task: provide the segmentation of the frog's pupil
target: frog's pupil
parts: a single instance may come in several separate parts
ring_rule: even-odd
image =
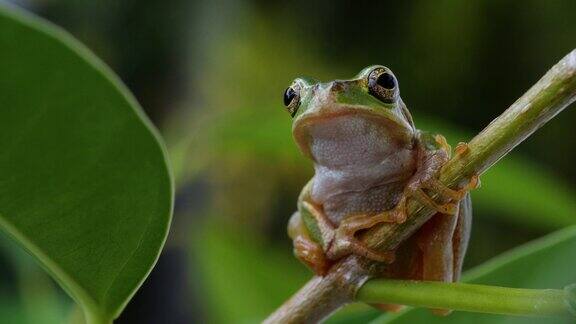
[[[283,97],[284,105],[288,107],[296,95],[296,93],[293,88],[289,87],[285,90],[284,95],[284,99]]]
[[[392,89],[394,88],[396,84],[394,78],[391,74],[387,73],[383,73],[377,78],[376,83],[381,86],[387,89]]]

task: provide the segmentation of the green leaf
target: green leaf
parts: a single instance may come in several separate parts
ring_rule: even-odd
[[[576,281],[576,260],[573,255],[576,250],[576,226],[572,226],[525,245],[503,254],[467,273],[463,281],[467,282],[500,286],[526,288],[562,288]],[[531,321],[525,318],[509,316],[459,312],[455,312],[447,317],[439,317],[432,315],[427,309],[410,309],[395,315],[385,314],[373,323],[440,323],[444,324],[451,323],[493,323],[504,324],[527,323]],[[539,318],[537,323],[573,323],[573,319]]]
[[[82,307],[89,323],[106,323],[117,317],[155,264],[167,235],[172,209],[172,186],[164,151],[155,132],[133,98],[113,74],[84,47],[63,31],[39,19],[0,5],[0,228],[32,254]]]

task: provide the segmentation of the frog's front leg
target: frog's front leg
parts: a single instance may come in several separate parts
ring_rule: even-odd
[[[418,247],[422,254],[422,259],[421,280],[451,282],[456,282],[459,280],[466,251],[470,235],[472,216],[472,212],[470,195],[468,194],[458,203],[458,212],[456,216],[442,214],[438,213],[431,218],[428,222],[423,225],[415,235],[415,239]],[[438,315],[447,315],[451,311],[437,309],[433,311]]]
[[[450,147],[442,135],[433,135],[426,133],[419,133],[418,158],[418,164],[416,172],[409,181],[404,191],[402,202],[395,208],[402,208],[403,215],[406,215],[406,202],[407,198],[411,198],[415,199],[424,205],[442,214],[453,215],[457,215],[459,202],[465,197],[469,190],[474,189],[479,185],[479,179],[477,175],[472,176],[468,184],[461,189],[455,190],[448,187],[438,180],[439,171],[450,158]],[[448,202],[439,203],[430,197],[434,194],[437,194]]]
[[[293,239],[295,255],[318,275],[324,275],[331,265],[331,261],[336,260],[346,255],[353,254],[361,255],[374,260],[390,263],[394,260],[394,254],[390,252],[377,252],[369,249],[355,238],[354,233],[361,228],[368,228],[382,221],[379,217],[366,218],[362,216],[350,218],[343,222],[336,228],[325,215],[321,207],[310,201],[308,195],[304,194],[299,204],[299,211],[292,216],[289,225],[289,236]]]
[[[346,255],[353,254],[360,255],[379,262],[392,263],[395,259],[395,255],[394,251],[376,251],[368,247],[356,238],[356,233],[361,230],[370,228],[380,223],[387,222],[397,222],[396,216],[392,213],[383,213],[376,215],[361,215],[351,216],[343,220],[336,230],[334,239],[327,252],[328,257],[332,259],[338,259]]]
[[[316,256],[317,252],[312,252],[309,246],[313,246],[314,251],[316,251],[317,247],[326,252],[322,253],[322,257],[331,260],[336,260],[344,256],[351,254],[361,255],[370,259],[382,262],[390,263],[394,261],[394,252],[379,252],[371,250],[358,240],[354,234],[360,229],[373,227],[376,224],[387,220],[381,219],[387,216],[365,217],[361,215],[357,217],[351,217],[342,222],[335,228],[319,206],[308,200],[305,199],[300,202],[300,216],[292,216],[299,217],[300,225],[294,220],[295,225],[290,226],[292,233],[307,233],[308,239],[304,241],[305,235],[292,234],[297,255],[318,274],[323,274],[328,267],[328,261]],[[301,231],[295,230],[301,227]]]

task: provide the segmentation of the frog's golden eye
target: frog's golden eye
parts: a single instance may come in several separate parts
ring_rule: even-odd
[[[396,101],[399,93],[398,88],[397,81],[394,75],[389,71],[382,67],[380,67],[375,69],[369,74],[368,79],[368,86],[370,94],[377,98],[386,103],[392,103]]]
[[[295,115],[298,109],[300,102],[300,88],[298,84],[294,84],[286,89],[284,92],[283,99],[284,104],[286,108],[292,117]]]

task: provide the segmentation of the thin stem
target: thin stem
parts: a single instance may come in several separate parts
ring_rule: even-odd
[[[575,316],[574,310],[570,305],[569,299],[573,298],[567,290],[551,289],[523,289],[460,283],[450,283],[415,281],[373,279],[367,282],[358,292],[356,300],[368,303],[387,303],[441,309],[448,309],[473,312],[511,315],[534,316],[558,316],[571,317]]]
[[[469,142],[467,151],[462,154],[458,154],[444,166],[440,175],[440,181],[453,188],[461,187],[472,175],[480,175],[536,130],[573,102],[576,98],[576,50],[573,50],[559,62],[526,93],[501,115],[492,122],[479,134]],[[351,264],[361,265],[364,277],[373,277],[377,275],[373,262],[353,255],[335,264],[325,277],[315,277],[289,300],[267,319],[267,323],[300,323],[307,322],[312,323],[328,316],[338,308],[353,300],[353,295],[348,294],[338,299],[339,305],[335,305],[330,288],[334,286],[334,291],[341,290],[343,284],[355,285],[343,290],[348,291],[358,290],[363,283],[360,281],[347,281],[348,273],[340,271],[340,267],[347,267]],[[367,231],[361,238],[365,244],[374,249],[393,250],[403,241],[410,236],[433,215],[434,211],[411,199],[408,206],[408,218],[403,224],[384,224]],[[320,293],[310,290],[310,282],[323,287]],[[354,276],[363,277],[359,270],[354,270]]]

